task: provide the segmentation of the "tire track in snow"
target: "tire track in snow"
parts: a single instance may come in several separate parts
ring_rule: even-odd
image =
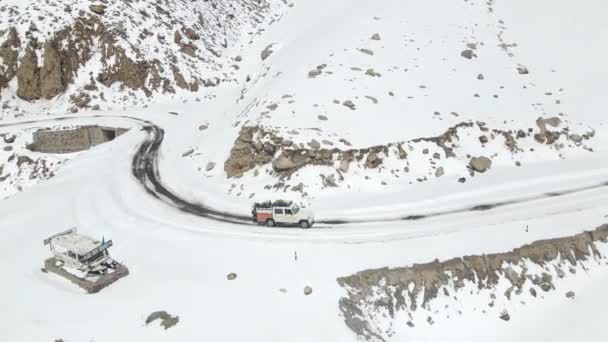
[[[170,190],[162,181],[158,167],[160,148],[164,140],[164,130],[150,121],[138,118],[126,116],[98,116],[64,117],[49,119],[24,121],[15,123],[0,124],[0,128],[13,127],[46,122],[57,122],[69,120],[100,118],[121,118],[137,123],[148,136],[140,145],[132,160],[131,172],[149,195],[183,212],[217,221],[245,225],[256,225],[251,216],[218,210],[207,206],[202,202],[191,202]],[[579,187],[557,192],[550,192],[522,197],[517,199],[506,201],[483,203],[471,206],[447,210],[423,213],[409,213],[388,218],[358,219],[347,219],[341,218],[318,220],[316,224],[327,225],[318,228],[330,228],[330,226],[364,223],[410,221],[417,221],[426,219],[478,211],[488,211],[511,205],[530,203],[550,198],[560,197],[583,192],[608,187],[608,180],[597,184]]]

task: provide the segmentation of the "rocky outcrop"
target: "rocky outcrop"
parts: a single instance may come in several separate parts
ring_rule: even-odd
[[[8,32],[6,39],[0,45],[0,89],[6,87],[9,81],[15,77],[17,73],[18,59],[18,50],[21,45],[21,42],[15,29],[11,28]]]
[[[16,74],[18,83],[17,95],[21,98],[27,100],[35,100],[39,99],[41,95],[40,88],[40,70],[38,66],[38,58],[35,50],[30,47],[24,56],[21,60]]]
[[[495,292],[501,279],[505,279],[510,286],[503,294],[509,301],[512,296],[521,295],[526,287],[534,297],[539,292],[555,290],[554,279],[567,276],[564,267],[574,274],[580,261],[597,260],[605,258],[598,250],[597,243],[608,243],[608,223],[593,230],[568,237],[537,241],[505,253],[464,256],[444,261],[436,260],[428,263],[396,268],[384,268],[367,270],[348,276],[336,280],[348,294],[339,300],[339,306],[346,324],[354,333],[366,339],[383,341],[385,336],[390,335],[392,331],[375,324],[375,317],[386,315],[394,318],[397,311],[413,312],[420,309],[432,312],[431,303],[438,296],[452,297],[456,300],[460,290],[470,283],[480,290],[491,290],[490,300],[495,299],[500,293]],[[528,269],[529,262],[541,266]]]
[[[314,138],[306,144],[308,148],[303,145],[295,145],[292,141],[281,138],[275,132],[267,131],[258,127],[243,127],[229,157],[225,163],[225,170],[229,178],[240,175],[258,166],[264,165],[272,162],[273,170],[280,176],[288,176],[299,169],[308,165],[322,165],[335,167],[338,171],[346,173],[350,167],[350,163],[356,160],[369,169],[379,168],[383,163],[384,159],[394,154],[398,159],[403,160],[408,159],[408,152],[403,148],[407,144],[411,149],[415,143],[431,143],[444,150],[444,158],[456,158],[460,131],[477,129],[484,134],[478,139],[481,145],[491,144],[497,137],[502,137],[505,146],[510,152],[515,153],[522,151],[517,145],[517,141],[521,139],[528,139],[529,135],[522,130],[507,130],[491,129],[483,122],[468,122],[457,123],[438,136],[416,138],[411,140],[366,148],[341,150],[337,148],[322,148],[322,145],[333,146],[333,142],[322,140],[322,144]],[[492,167],[492,160],[483,156],[471,158],[467,156],[469,169],[481,173],[485,172]],[[545,132],[543,136],[551,134],[545,126],[556,126],[560,124],[554,119],[543,120],[541,132]],[[443,176],[443,168],[434,168],[436,177]],[[581,141],[592,137],[594,133],[580,135]],[[442,158],[441,153],[433,153],[433,160]],[[429,153],[429,148],[424,148],[422,153]],[[344,139],[340,139],[345,145],[350,146]],[[566,132],[568,128],[564,128],[559,134]],[[575,135],[571,140],[578,139]],[[581,145],[580,140],[577,146]]]
[[[252,31],[270,23],[272,18],[280,14],[284,3],[253,0],[245,0],[234,3],[177,0],[143,9],[136,9],[127,2],[95,2],[88,4],[86,9],[77,12],[70,6],[52,2],[41,6],[29,6],[24,9],[8,4],[8,11],[13,17],[9,23],[26,23],[35,18],[54,16],[50,21],[54,24],[41,27],[32,24],[26,32],[9,27],[0,33],[0,88],[8,86],[11,80],[17,79],[17,93],[20,98],[30,101],[53,98],[69,89],[90,92],[94,101],[109,101],[108,96],[123,96],[114,92],[104,92],[99,85],[108,87],[118,85],[118,91],[140,90],[150,97],[154,92],[198,91],[201,86],[215,86],[225,81],[236,81],[241,78],[234,72],[223,72],[227,58],[222,55],[229,44],[238,40],[245,32],[244,28]],[[72,89],[67,87],[75,81],[86,77],[77,77],[81,68],[86,65],[90,68],[86,80],[92,80],[91,84],[82,83]],[[179,36],[176,43],[168,38],[174,32]],[[138,97],[131,95],[120,100],[130,99],[137,103]],[[57,13],[48,10],[57,7]]]
[[[64,91],[65,87],[63,80],[62,67],[62,59],[56,47],[51,43],[47,43],[44,52],[44,62],[40,74],[40,92],[41,96],[47,99],[50,99],[58,95]]]

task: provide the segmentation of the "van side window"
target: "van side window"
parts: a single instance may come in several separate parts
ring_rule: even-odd
[[[283,213],[283,209],[275,209],[274,212],[274,214],[277,214],[282,215]]]
[[[290,209],[286,209],[285,212],[286,215],[293,215],[291,210]]]

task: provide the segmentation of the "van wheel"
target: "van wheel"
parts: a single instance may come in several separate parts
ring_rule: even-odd
[[[274,220],[273,219],[269,219],[266,221],[266,225],[269,227],[274,227],[276,225]]]
[[[310,223],[308,222],[309,221],[303,220],[299,222],[299,226],[302,228],[307,229],[305,228],[310,228]]]

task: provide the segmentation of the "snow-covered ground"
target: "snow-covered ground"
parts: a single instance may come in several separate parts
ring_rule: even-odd
[[[360,338],[345,323],[338,302],[348,293],[336,280],[370,268],[402,267],[465,256],[506,252],[535,241],[576,235],[608,222],[608,123],[603,109],[608,53],[599,39],[608,33],[604,18],[608,7],[598,0],[579,2],[542,0],[533,4],[523,1],[382,1],[296,1],[279,20],[232,54],[244,56],[238,74],[251,80],[203,90],[201,94],[155,95],[147,107],[115,108],[102,112],[84,110],[59,123],[52,118],[65,116],[62,100],[18,104],[34,122],[22,123],[4,111],[0,135],[16,137],[11,151],[0,149],[0,164],[13,175],[1,184],[0,219],[0,291],[2,339],[16,341],[195,341],[354,341]],[[488,293],[460,291],[455,298],[440,296],[433,302],[432,325],[425,311],[418,311],[414,328],[408,326],[405,311],[380,320],[394,331],[383,340],[534,341],[539,339],[604,341],[601,320],[607,314],[608,300],[601,285],[608,275],[605,259],[608,244],[596,243],[603,257],[578,265],[578,272],[554,280],[555,289],[533,299],[526,294],[508,301],[501,296],[493,308],[487,308]],[[262,126],[306,148],[311,139],[334,143],[323,147],[347,150],[404,142],[409,156],[403,161],[391,151],[379,168],[366,168],[365,159],[352,165],[335,187],[324,187],[321,175],[337,174],[337,165],[305,166],[290,176],[277,175],[270,163],[256,166],[241,177],[227,179],[224,167],[242,127]],[[165,131],[158,158],[159,178],[165,187],[187,201],[230,213],[247,215],[254,200],[288,197],[311,204],[320,223],[309,230],[269,228],[221,222],[189,214],[147,193],[133,173],[133,157],[148,136],[143,119]],[[96,294],[86,294],[69,282],[39,270],[50,253],[41,240],[75,225],[82,234],[113,239],[112,256],[129,267],[130,275]],[[73,155],[41,155],[25,150],[33,130],[42,127],[73,127],[87,124],[132,128],[113,141]],[[531,133],[518,141],[514,152],[495,131],[540,130],[537,118],[560,118],[559,126],[550,128],[562,133],[555,144],[539,143]],[[54,176],[30,179],[8,160],[12,153],[49,160]],[[439,145],[418,138],[435,137],[461,122],[473,122],[453,142],[454,157],[446,157]],[[179,323],[166,331],[156,323],[145,326],[146,316],[159,309],[180,317]],[[467,165],[471,156],[487,156],[493,161],[490,170],[471,173]],[[293,185],[303,182],[306,194],[270,188],[281,181]],[[272,53],[262,60],[259,53],[271,44]],[[497,317],[504,308],[510,312],[509,322]],[[589,139],[576,143],[571,135],[587,135]],[[467,59],[460,54],[467,49],[477,56]],[[313,288],[310,295],[303,294],[306,286]],[[349,99],[356,109],[342,105]],[[445,174],[435,176],[440,165]],[[496,288],[504,291],[505,279]],[[226,280],[231,271],[238,277]]]

